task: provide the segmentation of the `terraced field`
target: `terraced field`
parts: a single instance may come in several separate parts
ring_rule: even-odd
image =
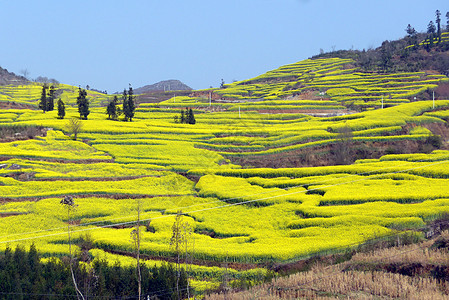
[[[82,121],[83,130],[75,142],[66,133],[67,119],[78,116],[76,108],[68,106],[65,120],[58,119],[55,111],[45,113],[35,110],[0,110],[0,126],[23,125],[48,127],[47,136],[27,140],[0,143],[0,218],[0,249],[19,244],[28,246],[32,243],[47,257],[68,255],[67,222],[71,223],[75,242],[87,234],[94,247],[88,251],[92,259],[107,258],[112,264],[116,259],[130,265],[134,246],[129,236],[137,219],[137,206],[141,208],[142,232],[141,254],[145,255],[147,264],[161,263],[160,259],[172,261],[175,253],[170,244],[172,226],[179,210],[192,229],[186,248],[194,257],[194,265],[190,271],[192,285],[199,291],[218,285],[225,270],[219,266],[226,262],[231,264],[226,272],[232,280],[247,279],[254,281],[270,274],[269,265],[294,261],[318,254],[333,253],[356,246],[368,240],[408,234],[422,237],[420,230],[428,222],[449,213],[449,150],[438,150],[425,154],[390,154],[374,159],[363,159],[348,165],[315,167],[259,168],[236,164],[239,158],[271,159],[273,155],[291,155],[300,150],[314,152],[349,141],[374,147],[383,143],[425,143],[436,134],[435,127],[447,131],[449,100],[409,102],[409,97],[442,81],[442,77],[423,74],[355,74],[350,68],[351,60],[334,60],[306,61],[284,67],[254,79],[233,84],[220,91],[234,96],[233,88],[254,89],[252,94],[238,98],[260,97],[278,99],[309,89],[326,92],[328,100],[269,100],[258,102],[224,103],[196,97],[177,97],[158,104],[140,104],[132,123],[106,120],[104,99],[99,96],[93,100],[89,120]],[[408,100],[391,107],[340,116],[321,118],[299,113],[271,114],[260,113],[262,109],[284,110],[288,107],[315,109],[318,104],[333,109],[343,109],[346,100],[354,94],[378,102],[380,97]],[[2,87],[1,93],[11,101],[36,102],[40,95],[40,86]],[[284,90],[285,83],[272,83],[279,87],[265,93],[257,89],[258,81],[268,79],[297,78],[305,87]],[[175,123],[174,119],[185,106],[194,108],[196,125]],[[59,201],[66,195],[74,195],[77,206],[70,219]],[[391,98],[387,97],[387,86],[392,87]],[[306,82],[306,75],[313,78]]]
[[[12,102],[36,106],[37,109],[42,90],[42,84],[36,83],[32,83],[28,85],[16,86],[12,85],[6,86],[0,86],[0,102]],[[78,95],[78,87],[76,87],[64,84],[58,84],[54,86],[57,91],[56,98],[60,98],[65,104],[73,107],[76,106],[76,98]],[[87,91],[91,106],[105,106],[112,99],[112,95],[107,95],[93,91]]]
[[[356,109],[378,108],[406,103],[419,97],[423,92],[434,89],[440,82],[448,80],[446,76],[421,72],[385,74],[381,73],[362,73],[354,67],[355,62],[349,59],[332,58],[326,59],[307,60],[285,66],[248,80],[239,81],[226,85],[222,89],[213,91],[225,99],[256,99],[273,100],[295,98],[307,92],[311,93],[314,97],[323,101],[315,101],[315,109],[336,109],[340,106],[350,107]],[[289,106],[293,104],[288,102],[283,104]]]

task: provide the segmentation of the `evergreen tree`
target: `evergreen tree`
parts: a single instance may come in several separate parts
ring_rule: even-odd
[[[74,275],[83,284],[79,286],[79,291],[75,290],[70,272],[67,272],[70,262],[66,259],[57,260],[53,258],[44,263],[40,262],[40,256],[33,244],[28,252],[19,246],[13,252],[8,245],[2,254],[0,252],[0,283],[1,299],[42,299],[73,299],[74,294],[78,293],[78,299],[82,298],[84,294],[93,299],[113,299],[136,298],[137,285],[133,275],[135,271],[132,266],[121,266],[119,262],[111,267],[106,260],[95,260],[90,271],[83,267],[78,260],[72,260]],[[187,274],[183,268],[176,269],[171,265],[163,265],[159,267],[147,267],[142,264],[142,295],[157,295],[157,299],[185,299],[187,295]],[[184,230],[181,226],[179,234],[184,234]]]
[[[413,45],[417,44],[417,33],[415,29],[409,24],[408,25],[406,29],[406,30],[408,37],[409,45]]]
[[[193,112],[193,110],[186,107],[185,110],[181,108],[180,117],[179,119],[176,115],[175,118],[175,123],[190,124],[195,124],[196,122]]]
[[[196,123],[195,117],[194,116],[193,111],[190,107],[188,117],[188,124],[192,124],[192,125]]]
[[[389,71],[392,66],[393,66],[392,59],[392,54],[390,42],[386,41],[385,40],[382,44],[381,49],[381,55],[380,66],[383,70],[385,72]]]
[[[77,100],[78,110],[80,114],[80,118],[87,120],[87,116],[90,114],[89,107],[89,102],[87,98],[87,93],[85,89],[79,88],[79,94],[77,98]]]
[[[440,22],[441,24],[441,17],[440,19],[441,14],[439,10],[436,10],[435,14],[436,16],[436,25],[437,25],[436,27],[438,39],[439,44],[441,41],[441,27]]]
[[[409,23],[406,29],[406,31],[409,37],[413,35],[415,32],[415,30]]]
[[[185,122],[183,123],[187,124],[190,124],[190,119],[189,110],[186,106],[184,114],[185,116]]]
[[[127,97],[124,97],[123,108],[123,112],[125,116],[125,121],[132,121],[133,115],[134,117],[135,105],[135,97],[133,94],[133,90],[131,86],[130,85],[127,95]]]
[[[108,119],[113,120],[117,120],[118,115],[117,114],[117,103],[118,101],[117,96],[114,96],[113,100],[108,104],[106,112],[108,115]]]
[[[430,21],[427,28],[428,37],[427,50],[429,52],[433,45],[433,39],[435,34],[436,28],[433,22],[434,21]]]
[[[446,30],[449,31],[449,12],[447,12],[445,16],[446,16],[447,20]]]
[[[60,97],[58,101],[57,100],[58,110],[58,119],[64,119],[65,115],[65,107],[64,103],[61,99]]]
[[[55,89],[53,85],[51,87],[50,85],[47,101],[47,111],[53,111],[54,109],[55,91]]]
[[[39,109],[42,109],[44,113],[47,111],[47,88],[48,88],[46,84],[44,84],[42,88],[42,91],[40,100],[39,105]]]
[[[433,22],[434,21],[430,21],[427,27],[427,33],[433,36],[435,33],[436,32],[436,28]]]
[[[122,94],[122,103],[124,103],[127,99],[127,91],[125,88]]]
[[[127,110],[128,112],[128,93],[126,89],[124,89],[122,96],[122,102],[123,106],[122,113],[125,115],[124,120],[125,121],[127,121],[126,112]]]
[[[181,110],[180,123],[183,124],[186,122],[186,117],[184,113],[184,111],[182,108]]]
[[[28,253],[28,256],[27,263],[30,269],[30,281],[33,283],[37,281],[39,277],[40,269],[41,267],[39,263],[39,258],[37,250],[34,244],[32,244]]]

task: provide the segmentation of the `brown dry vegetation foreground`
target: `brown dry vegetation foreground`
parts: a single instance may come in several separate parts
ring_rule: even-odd
[[[449,234],[446,230],[440,237],[417,244],[388,248],[383,248],[367,253],[357,253],[348,261],[337,265],[325,266],[318,264],[308,271],[292,275],[288,277],[275,279],[269,283],[240,292],[215,294],[210,295],[204,298],[210,300],[233,299],[346,299],[449,299]]]

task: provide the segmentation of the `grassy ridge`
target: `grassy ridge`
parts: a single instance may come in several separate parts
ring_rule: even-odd
[[[432,75],[421,72],[387,74],[373,73],[361,73],[351,67],[356,63],[350,59],[330,58],[322,59],[307,60],[284,66],[249,80],[235,82],[227,85],[222,89],[213,91],[225,99],[235,99],[239,100],[261,98],[266,100],[283,99],[310,91],[317,97],[326,98],[344,106],[359,109],[364,109],[383,106],[393,106],[398,104],[398,100],[403,103],[408,101],[428,90],[435,89],[440,82],[449,81],[444,75]],[[339,105],[328,109],[339,109]],[[320,100],[316,102],[318,109]]]

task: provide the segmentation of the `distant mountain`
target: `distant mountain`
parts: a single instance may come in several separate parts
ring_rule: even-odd
[[[0,85],[19,84],[25,84],[29,82],[25,77],[16,75],[14,73],[10,72],[9,73],[7,69],[4,69],[0,67]]]
[[[135,89],[134,88],[134,93],[137,94],[142,94],[157,91],[189,91],[193,89],[190,87],[178,80],[166,80],[150,85],[146,85],[142,87]]]

